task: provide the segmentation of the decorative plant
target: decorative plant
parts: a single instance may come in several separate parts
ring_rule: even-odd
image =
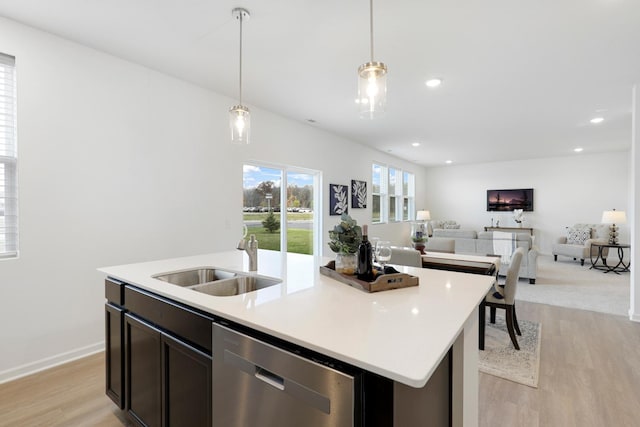
[[[362,234],[361,227],[357,225],[356,220],[352,219],[348,214],[343,213],[339,224],[335,225],[333,230],[329,231],[329,235],[330,239],[329,246],[333,252],[343,254],[355,254],[362,239]]]
[[[521,224],[524,220],[524,218],[523,209],[514,209],[513,213],[514,219],[516,223]]]
[[[427,237],[423,235],[421,236],[415,235],[411,237],[412,242],[415,243],[423,243],[427,241]]]

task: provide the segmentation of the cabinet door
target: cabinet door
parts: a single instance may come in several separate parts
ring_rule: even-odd
[[[163,374],[164,420],[164,426],[199,426],[204,427],[211,426],[212,403],[211,396],[211,377],[212,361],[211,357],[182,342],[163,333],[162,340]]]
[[[124,409],[124,310],[116,306],[109,304],[105,304],[105,331],[106,347],[105,354],[106,376],[106,394],[117,404],[120,409]]]
[[[131,418],[140,425],[152,427],[161,426],[161,335],[160,331],[128,314],[125,314],[126,360],[126,408]]]

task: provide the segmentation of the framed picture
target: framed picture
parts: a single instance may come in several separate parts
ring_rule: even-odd
[[[351,180],[351,208],[367,208],[367,181]]]
[[[512,211],[515,209],[522,209],[526,212],[533,212],[534,191],[532,187],[527,189],[513,189],[487,190],[487,211]]]
[[[330,215],[341,215],[344,213],[348,213],[348,185],[330,184],[330,189],[329,193],[330,199]]]

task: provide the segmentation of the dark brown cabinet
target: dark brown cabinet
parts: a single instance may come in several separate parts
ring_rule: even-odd
[[[123,308],[124,284],[108,277],[105,282],[105,295],[107,302],[105,305],[105,337],[106,393],[120,409],[125,409],[124,378],[125,369],[124,354],[124,317],[125,309]]]
[[[126,374],[125,378],[126,388],[126,407],[129,414],[136,423],[143,426],[161,426],[161,409],[162,405],[161,382],[161,332],[147,324],[135,318],[129,314],[125,314],[125,324]]]
[[[211,394],[212,376],[211,336],[206,332],[211,330],[213,319],[161,297],[107,278],[106,287],[105,323],[106,341],[106,393],[120,408],[126,410],[134,425],[166,427],[186,425],[211,426],[212,408]]]
[[[138,424],[144,426],[177,426],[182,425],[211,426],[211,381],[212,357],[177,339],[148,323],[136,318],[130,314],[125,314],[126,358],[127,410],[133,420]]]
[[[186,425],[191,426],[211,426],[212,408],[212,358],[196,349],[167,335],[162,334],[162,342],[163,376],[162,380],[164,392],[164,407],[163,414],[166,421],[165,425],[174,426]]]
[[[105,306],[105,327],[106,343],[105,348],[106,370],[106,393],[120,409],[124,409],[124,350],[123,346],[124,332],[124,309],[108,303]]]

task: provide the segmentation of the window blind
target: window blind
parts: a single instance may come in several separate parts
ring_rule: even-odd
[[[16,110],[15,57],[0,53],[0,258],[17,257],[18,249],[17,184],[17,173]]]

